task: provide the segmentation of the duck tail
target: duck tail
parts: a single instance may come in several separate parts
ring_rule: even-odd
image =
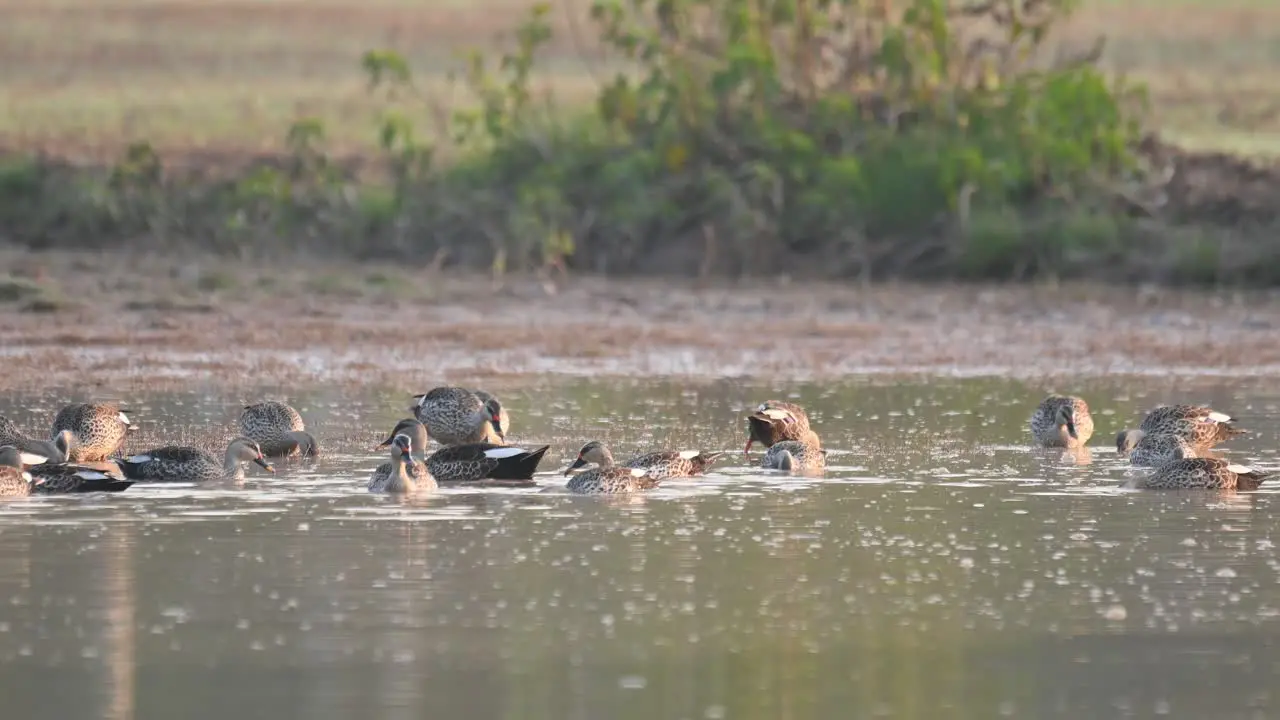
[[[134,481],[125,479],[95,470],[84,470],[76,473],[76,477],[79,481],[72,492],[79,493],[102,492],[121,492],[133,485]]]
[[[1237,475],[1237,489],[1244,490],[1255,490],[1259,489],[1261,485],[1269,479],[1275,477],[1275,473],[1269,474],[1256,471],[1248,472]]]
[[[532,478],[542,458],[549,448],[548,444],[532,451],[500,459],[497,465],[488,477],[495,480],[528,480]]]
[[[126,458],[111,458],[106,462],[113,462],[119,468],[122,475],[126,478],[133,480],[141,479],[138,466],[132,463]]]
[[[124,491],[134,484],[134,480],[109,479],[97,481],[88,481],[82,484],[77,492],[108,492],[112,493]]]

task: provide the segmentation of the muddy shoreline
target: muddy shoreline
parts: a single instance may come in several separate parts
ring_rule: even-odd
[[[213,381],[234,386],[335,382],[417,387],[424,383],[512,379],[532,375],[740,378],[776,382],[868,375],[996,376],[1051,379],[1120,374],[1199,376],[1280,377],[1280,293],[1117,288],[1079,284],[1026,286],[885,284],[866,287],[786,281],[697,284],[686,280],[648,281],[577,277],[489,277],[388,266],[291,262],[272,267],[218,259],[176,260],[159,257],[0,250],[9,275],[0,308],[0,383],[6,391],[54,386],[116,389]]]

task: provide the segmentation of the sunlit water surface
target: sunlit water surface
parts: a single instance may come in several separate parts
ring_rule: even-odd
[[[171,441],[224,443],[242,404],[265,396],[287,398],[301,410],[327,452],[314,464],[281,463],[274,478],[255,471],[242,487],[135,486],[123,494],[30,499],[0,504],[0,690],[5,718],[568,718],[707,718],[1276,717],[1280,575],[1273,535],[1277,488],[1248,494],[1142,493],[1118,488],[1131,472],[1110,447],[1114,433],[1151,405],[1187,396],[1177,383],[1090,383],[1074,388],[1093,405],[1098,427],[1090,457],[1027,449],[1026,418],[1047,389],[991,380],[791,387],[551,381],[496,389],[510,406],[516,442],[552,445],[537,479],[554,488],[582,441],[606,439],[618,455],[662,447],[734,450],[710,475],[632,498],[577,497],[535,490],[447,490],[409,504],[365,492],[366,478],[386,456],[370,449],[404,413],[408,393],[372,388],[265,389],[251,397],[202,388],[185,393],[120,397],[140,427],[133,451]],[[743,461],[744,409],[775,395],[805,403],[830,452],[826,479],[795,479],[763,474]],[[1265,386],[1198,386],[1193,398],[1235,412],[1254,433],[1231,444],[1229,457],[1275,469],[1280,396]],[[8,398],[0,410],[31,430],[44,429],[58,404],[85,396],[62,392]]]

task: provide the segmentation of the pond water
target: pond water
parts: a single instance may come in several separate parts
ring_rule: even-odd
[[[252,475],[243,487],[137,486],[120,495],[38,498],[0,504],[0,690],[6,718],[425,718],[921,718],[1276,717],[1280,710],[1274,678],[1280,615],[1280,567],[1273,536],[1280,487],[1240,494],[1136,492],[1118,489],[1131,471],[1114,453],[1113,434],[1159,402],[1194,399],[1233,412],[1254,433],[1230,444],[1228,457],[1275,468],[1280,391],[1265,384],[1093,381],[1059,389],[1086,396],[1098,426],[1088,458],[1026,448],[1026,419],[1047,388],[985,378],[776,387],[740,383],[545,381],[520,386],[487,385],[510,406],[516,442],[552,445],[537,479],[553,486],[584,440],[604,439],[620,454],[664,447],[733,450],[707,477],[673,482],[640,497],[600,498],[522,490],[447,490],[410,504],[365,492],[367,473],[386,456],[371,449],[401,416],[410,392],[383,388],[265,388],[248,394],[194,386],[188,392],[120,396],[139,428],[135,451],[174,440],[223,444],[243,403],[267,397],[287,398],[301,410],[328,453],[315,464],[280,463],[278,476]],[[806,406],[830,453],[826,479],[794,479],[764,474],[743,462],[744,410],[765,398],[790,396]],[[58,405],[85,395],[54,391],[8,398],[0,410],[31,430],[44,428]]]

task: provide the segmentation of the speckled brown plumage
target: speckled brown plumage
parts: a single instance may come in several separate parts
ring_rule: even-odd
[[[1129,455],[1131,464],[1138,466],[1156,467],[1175,460],[1194,458],[1198,456],[1196,449],[1181,436],[1168,434],[1144,435]]]
[[[462,387],[437,387],[424,394],[415,396],[411,409],[417,419],[424,424],[430,436],[443,445],[458,445],[483,442],[495,435],[498,444],[506,440],[501,431],[501,407],[494,402],[487,403],[472,391]]]
[[[313,457],[319,449],[312,435],[305,432],[305,424],[299,412],[290,405],[275,401],[265,401],[244,407],[238,421],[241,435],[257,442],[265,456],[277,458],[309,453]]]
[[[811,430],[795,440],[786,440],[772,444],[761,460],[761,468],[807,472],[825,469],[825,453],[822,449],[820,441],[816,433]]]
[[[753,443],[759,442],[767,448],[779,442],[791,440],[800,440],[811,430],[806,411],[797,404],[778,400],[768,400],[755,407],[748,417],[749,437],[745,450],[748,454]]]
[[[274,468],[266,461],[257,443],[248,438],[238,437],[229,443],[223,459],[204,449],[188,446],[167,446],[153,449],[127,457],[117,461],[126,477],[133,480],[156,482],[204,482],[222,480],[238,480],[244,477],[243,462],[253,462],[268,472],[274,472]]]
[[[1207,450],[1230,439],[1248,432],[1233,425],[1234,417],[1202,405],[1176,404],[1156,408],[1146,415],[1137,429],[1127,429],[1119,432],[1116,439],[1117,451],[1123,454],[1136,448],[1143,438],[1150,435],[1175,435],[1181,437],[1196,450]]]
[[[1136,479],[1133,483],[1134,488],[1158,490],[1256,490],[1271,476],[1246,466],[1233,464],[1226,460],[1211,458],[1193,458],[1168,462],[1154,469],[1150,475]]]
[[[1073,448],[1086,446],[1094,431],[1094,424],[1087,403],[1079,397],[1054,394],[1047,397],[1041,402],[1029,420],[1030,430],[1036,444],[1043,447],[1060,447]]]
[[[22,469],[20,452],[16,447],[10,446],[0,447],[0,497],[11,498],[30,496],[32,489],[33,478],[30,473]]]
[[[647,471],[640,468],[628,468],[615,465],[606,467],[597,467],[580,473],[571,478],[566,486],[569,491],[582,494],[622,494],[638,492],[658,487],[659,481],[647,475]]]
[[[680,477],[688,477],[703,474],[712,463],[725,453],[721,452],[707,452],[695,450],[665,450],[646,453],[629,459],[621,463],[620,467],[648,470],[648,476],[656,480]],[[609,448],[600,441],[593,440],[587,443],[581,448],[575,461],[565,473],[567,474],[590,463],[594,463],[601,467],[610,467],[616,464]]]
[[[70,461],[105,461],[121,450],[131,425],[128,417],[116,404],[85,403],[65,406],[55,416],[50,433],[51,439],[63,430],[70,430],[74,435],[76,441],[71,451]]]

